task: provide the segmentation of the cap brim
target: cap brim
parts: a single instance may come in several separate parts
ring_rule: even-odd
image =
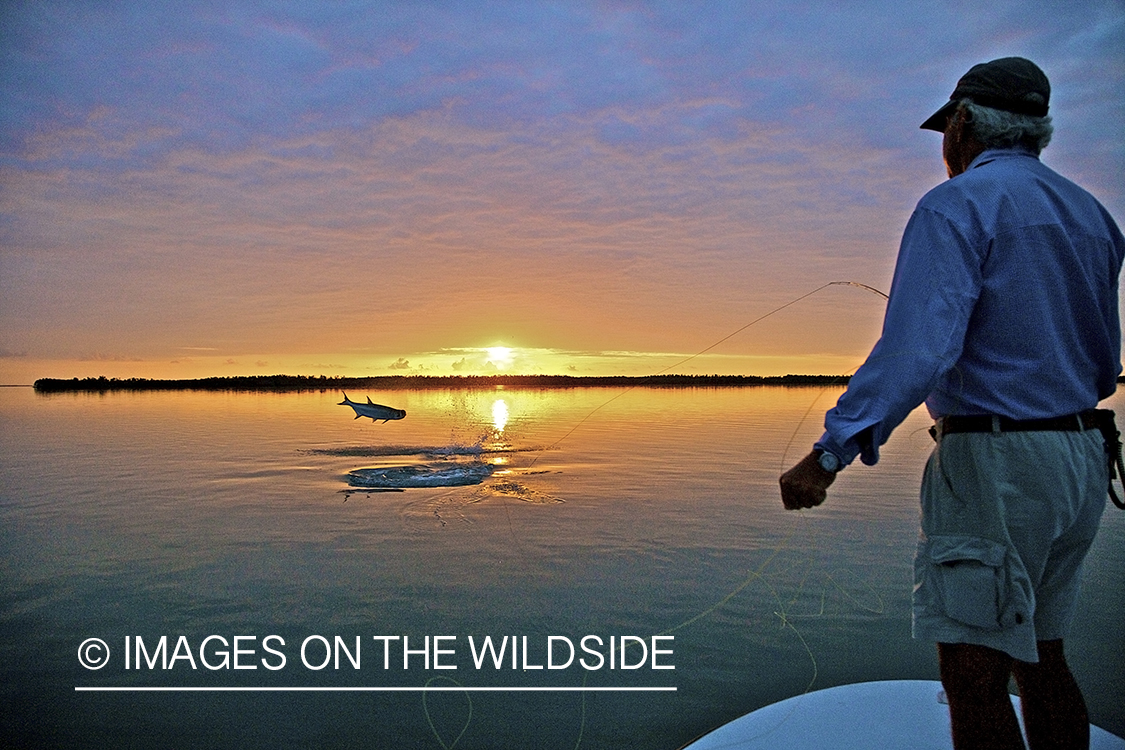
[[[920,128],[944,133],[949,117],[956,108],[959,100],[951,99],[924,122],[921,124]]]

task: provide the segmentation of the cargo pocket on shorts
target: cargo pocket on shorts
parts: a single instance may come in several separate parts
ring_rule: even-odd
[[[945,616],[963,624],[987,630],[998,630],[1022,623],[1024,616],[1011,606],[1010,584],[1005,565],[1006,547],[1002,544],[988,539],[966,536],[935,536],[928,539],[928,554],[936,597],[935,605]]]

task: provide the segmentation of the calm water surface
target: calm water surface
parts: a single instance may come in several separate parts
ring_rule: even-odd
[[[775,477],[807,451],[838,389],[762,388],[351,392],[409,412],[400,422],[355,421],[338,393],[155,393],[37,396],[30,389],[0,388],[0,483],[2,728],[9,745],[39,747],[673,748],[744,712],[808,690],[873,679],[937,679],[933,647],[909,639],[910,560],[917,532],[917,483],[931,445],[923,412],[916,412],[893,436],[878,467],[847,470],[823,508],[794,514],[781,509]],[[1125,656],[1120,634],[1125,586],[1125,514],[1110,507],[1088,565],[1080,615],[1068,646],[1095,723],[1124,735]],[[675,687],[671,691],[215,692],[77,692],[75,687],[426,687]],[[352,487],[348,472],[367,469],[392,477],[485,476],[480,484],[385,491]],[[485,636],[519,645],[519,657],[475,666],[469,638],[478,646]],[[625,650],[626,670],[607,644],[623,636],[666,636],[655,669],[635,641]],[[79,644],[96,636],[109,647],[109,663],[94,671],[79,664]],[[567,640],[578,647],[586,635],[590,649],[564,669]],[[346,649],[327,660],[337,636]],[[414,653],[403,669],[403,638]],[[137,669],[136,639],[146,646]],[[1125,413],[1121,396],[1107,405]]]

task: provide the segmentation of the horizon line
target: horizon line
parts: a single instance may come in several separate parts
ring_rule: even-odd
[[[661,373],[646,375],[497,374],[479,375],[373,375],[356,377],[337,375],[264,375],[218,376],[179,379],[98,377],[72,378],[39,378],[31,385],[38,393],[170,390],[317,390],[371,387],[381,387],[393,390],[459,386],[468,388],[506,386],[515,387],[598,387],[630,385],[678,386],[833,385],[847,383],[851,375],[806,375],[794,374],[763,376],[759,375],[682,374]]]

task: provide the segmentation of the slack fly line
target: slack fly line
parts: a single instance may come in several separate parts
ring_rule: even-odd
[[[851,286],[866,290],[889,300],[889,296],[878,289],[868,285],[852,281],[831,281],[777,307],[754,319],[691,356],[674,363],[654,374],[660,375],[689,362],[714,349],[723,343],[769,317],[832,286]],[[634,385],[621,391],[590,411],[567,432],[544,450],[550,450],[564,441],[596,413],[638,386]],[[529,468],[536,463],[540,454],[531,461]]]

